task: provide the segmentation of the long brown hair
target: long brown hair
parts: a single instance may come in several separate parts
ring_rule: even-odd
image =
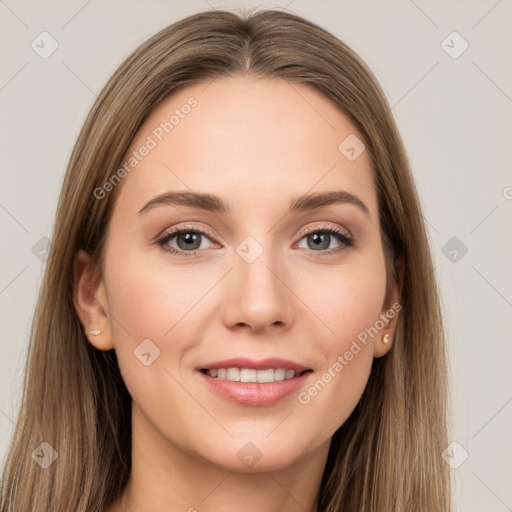
[[[386,257],[388,282],[395,277],[393,259],[403,253],[405,268],[400,313],[392,349],[385,357],[375,359],[366,389],[352,414],[334,435],[320,489],[319,511],[326,512],[386,512],[390,511],[441,512],[451,511],[449,469],[440,455],[447,444],[445,343],[439,296],[423,216],[404,148],[388,103],[376,79],[361,59],[346,45],[324,29],[296,15],[276,10],[259,10],[243,17],[231,12],[210,10],[190,16],[161,30],[132,53],[108,81],[90,111],[72,152],[58,205],[52,243],[32,326],[21,407],[2,476],[0,512],[51,511],[101,511],[119,496],[127,482],[131,467],[131,399],[121,376],[114,351],[97,351],[87,340],[73,304],[73,259],[78,249],[85,249],[100,263],[117,189],[99,201],[93,191],[104,184],[119,168],[133,138],[150,113],[177,88],[223,76],[254,75],[308,84],[324,94],[352,120],[371,156],[375,184],[378,196],[381,233]],[[45,442],[58,452],[58,459],[44,469],[34,462],[34,453],[51,453]]]

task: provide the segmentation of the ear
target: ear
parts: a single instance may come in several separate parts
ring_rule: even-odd
[[[392,346],[397,325],[399,312],[402,308],[401,303],[400,304],[404,279],[405,261],[403,253],[396,258],[394,263],[396,278],[389,284],[380,317],[384,323],[384,327],[379,333],[374,346],[374,358],[382,357],[388,353]],[[389,342],[384,343],[385,335]]]
[[[103,281],[100,271],[93,263],[91,256],[83,250],[80,250],[75,254],[73,271],[74,275],[73,298],[74,306],[82,324],[89,342],[98,349],[104,351],[113,349],[114,345],[111,333],[109,316],[107,314],[107,298]],[[95,336],[90,334],[90,330],[98,330],[102,332]]]

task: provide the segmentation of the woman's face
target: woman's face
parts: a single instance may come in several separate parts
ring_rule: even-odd
[[[286,467],[319,452],[326,454],[331,437],[353,411],[367,383],[374,357],[385,355],[391,344],[381,340],[396,324],[389,312],[399,296],[395,285],[386,297],[385,261],[379,229],[378,206],[368,154],[349,119],[318,92],[302,84],[242,77],[217,79],[184,88],[160,104],[141,127],[129,151],[109,229],[103,277],[93,292],[103,308],[91,309],[87,327],[103,331],[89,341],[101,350],[115,349],[124,380],[133,400],[133,433],[153,454],[179,453],[234,471],[268,471]]]

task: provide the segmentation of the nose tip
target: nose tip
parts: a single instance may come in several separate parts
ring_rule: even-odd
[[[246,239],[246,242],[239,245],[242,250],[242,254],[236,264],[228,279],[229,283],[228,299],[224,307],[224,321],[229,326],[247,327],[256,332],[260,332],[271,326],[275,328],[287,326],[291,319],[291,302],[288,290],[276,273],[270,266],[271,255],[266,251],[257,251],[261,245],[253,238],[254,242]],[[254,258],[256,252],[260,253]]]

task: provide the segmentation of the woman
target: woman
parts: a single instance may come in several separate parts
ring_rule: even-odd
[[[219,511],[450,511],[449,471],[440,455],[447,445],[445,346],[438,294],[422,213],[403,146],[382,89],[361,59],[342,42],[318,26],[295,15],[268,10],[243,18],[226,11],[210,11],[190,16],[160,31],[129,56],[107,83],[90,112],[72,154],[60,197],[51,250],[33,324],[21,411],[3,475],[1,512],[33,510],[64,511],[178,510]]]

